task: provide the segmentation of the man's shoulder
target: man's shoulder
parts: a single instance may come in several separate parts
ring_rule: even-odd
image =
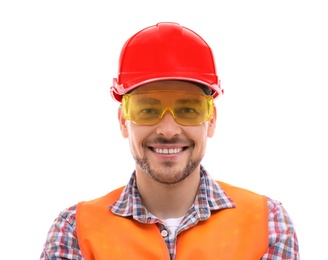
[[[237,186],[224,182],[220,181],[216,181],[222,190],[230,197],[235,201],[236,199],[245,200],[262,200],[266,201],[269,199],[264,195],[260,194],[246,188],[241,187]]]
[[[78,206],[82,204],[88,205],[91,206],[96,206],[108,205],[114,203],[120,196],[125,186],[120,186],[122,187],[117,188],[102,196],[88,201],[82,201],[78,203]]]

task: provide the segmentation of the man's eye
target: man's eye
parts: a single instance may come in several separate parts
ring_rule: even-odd
[[[146,108],[144,109],[143,109],[139,112],[142,114],[158,114],[158,111],[155,109]]]
[[[187,108],[180,108],[178,112],[179,113],[196,113],[197,112],[194,108],[190,108],[186,107]]]

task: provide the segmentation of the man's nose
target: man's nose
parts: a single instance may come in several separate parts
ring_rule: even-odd
[[[171,138],[177,135],[181,134],[181,126],[176,122],[174,117],[174,113],[171,109],[167,108],[168,109],[165,109],[161,115],[161,119],[159,123],[157,124],[157,128],[156,130],[157,134],[162,135],[163,135],[167,138]]]

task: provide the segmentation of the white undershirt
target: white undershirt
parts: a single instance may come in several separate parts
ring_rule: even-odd
[[[173,239],[175,236],[178,228],[183,218],[184,217],[179,217],[181,218],[170,218],[162,220],[167,228],[168,228],[170,232],[169,233],[169,239]]]

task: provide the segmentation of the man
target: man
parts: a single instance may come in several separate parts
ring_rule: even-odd
[[[132,155],[135,160],[135,169],[128,184],[100,198],[86,202],[81,202],[61,212],[51,227],[40,259],[177,259],[222,259],[226,260],[285,259],[299,259],[298,244],[297,237],[291,220],[281,203],[253,192],[213,180],[200,163],[205,153],[207,138],[214,135],[216,123],[216,108],[213,100],[223,94],[216,72],[212,51],[205,41],[196,33],[176,23],[159,23],[154,26],[147,27],[131,37],[124,45],[120,57],[119,74],[111,89],[111,96],[121,104],[118,113],[121,132],[124,138],[128,138]]]

